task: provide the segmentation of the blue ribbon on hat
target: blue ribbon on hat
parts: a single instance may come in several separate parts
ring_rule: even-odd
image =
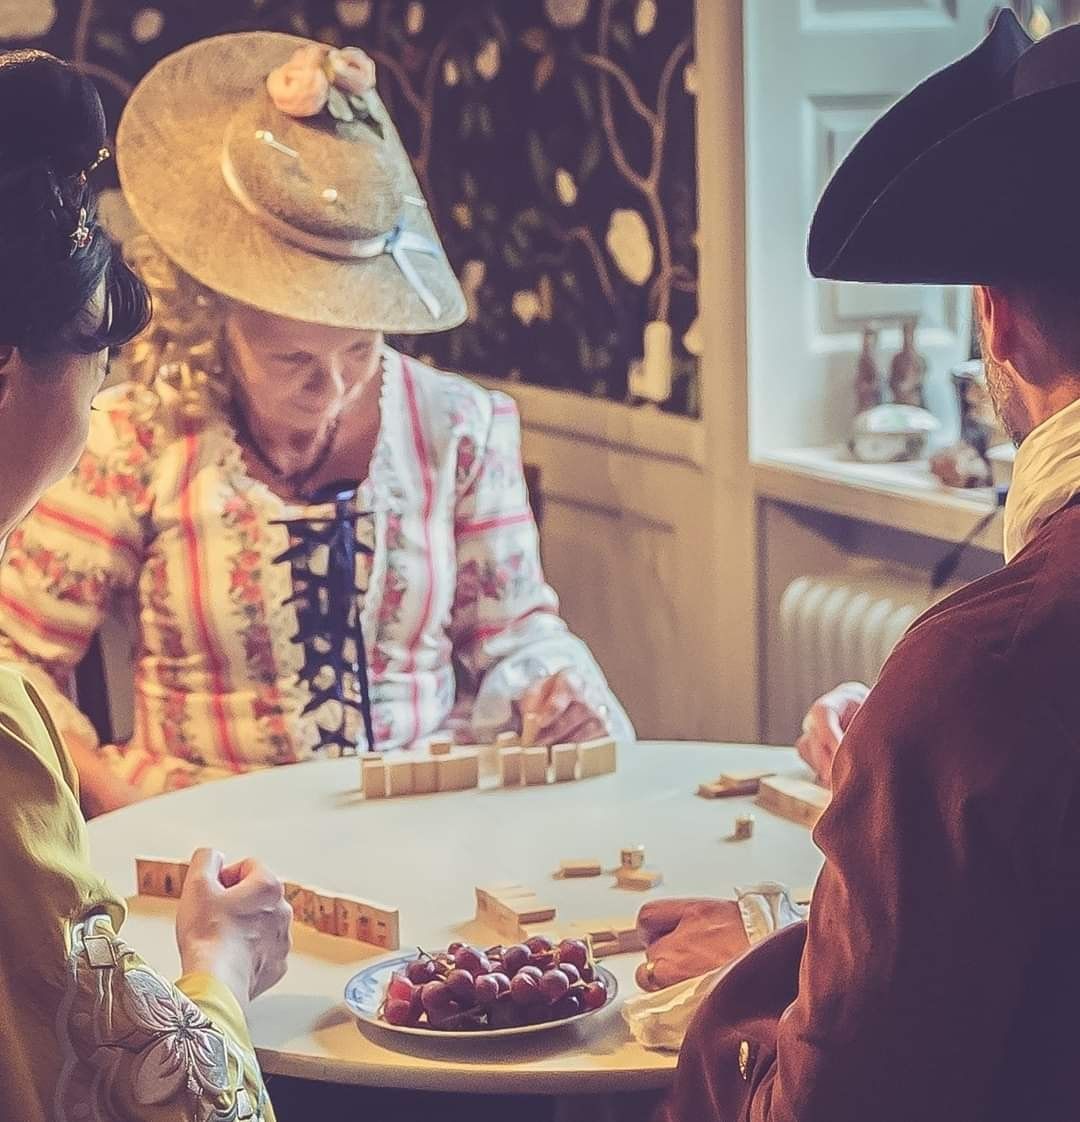
[[[441,303],[428,287],[407,255],[410,251],[432,257],[437,257],[439,253],[438,247],[431,240],[418,232],[406,229],[400,222],[383,240],[384,247],[382,251],[391,256],[404,276],[430,313],[434,319],[439,319],[442,311]]]
[[[300,248],[328,257],[344,260],[370,260],[386,254],[392,258],[407,281],[434,319],[442,315],[442,304],[422,278],[407,254],[416,253],[435,258],[440,255],[440,249],[434,241],[425,235],[405,227],[401,221],[388,233],[365,239],[336,238],[315,234],[298,228],[266,210],[251,197],[240,182],[226,148],[222,150],[221,165],[224,178],[231,193],[242,206],[276,236]]]

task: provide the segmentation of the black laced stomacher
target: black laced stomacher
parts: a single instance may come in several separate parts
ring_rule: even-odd
[[[338,715],[336,727],[327,727],[319,720],[319,750],[328,748],[337,756],[357,753],[359,730],[350,730],[349,712],[360,712],[368,752],[375,750],[367,656],[361,622],[363,601],[367,591],[367,565],[358,562],[374,553],[372,513],[360,509],[357,483],[344,481],[327,485],[311,497],[315,509],[308,516],[280,521],[290,532],[290,547],[274,561],[291,564],[294,592],[287,603],[296,604],[299,627],[294,641],[303,645],[303,661],[298,678],[310,688],[311,698],[303,711],[305,715],[329,705]]]

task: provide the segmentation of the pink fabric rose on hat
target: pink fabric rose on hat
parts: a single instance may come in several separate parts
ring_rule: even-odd
[[[371,91],[376,85],[376,67],[374,62],[361,48],[348,47],[331,51],[327,59],[333,78],[333,84],[345,93],[361,96]]]
[[[286,63],[270,72],[266,80],[266,87],[276,108],[287,115],[295,117],[309,117],[318,114],[326,106],[329,94],[330,84],[324,65],[329,48],[313,44],[297,49]]]

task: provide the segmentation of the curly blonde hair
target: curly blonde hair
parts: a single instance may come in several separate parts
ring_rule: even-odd
[[[150,290],[153,303],[153,314],[148,328],[133,341],[127,356],[135,379],[151,388],[160,379],[177,389],[181,416],[186,425],[197,428],[231,399],[231,388],[224,361],[224,302],[222,298],[179,269],[146,234],[140,234],[124,244],[125,256]]]

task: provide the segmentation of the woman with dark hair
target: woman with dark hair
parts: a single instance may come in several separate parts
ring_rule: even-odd
[[[251,860],[225,867],[220,854],[201,849],[194,855],[178,909],[177,938],[184,975],[174,988],[148,967],[119,937],[125,905],[91,872],[74,766],[39,695],[16,671],[0,665],[0,900],[0,1118],[23,1121],[219,1122],[272,1117],[246,1027],[244,1009],[250,999],[283,976],[290,914],[278,881]],[[71,470],[86,440],[91,402],[104,377],[108,350],[144,329],[150,312],[147,290],[122,262],[98,226],[89,173],[104,156],[104,117],[94,87],[71,67],[42,52],[0,54],[0,524],[0,546],[44,490]]]

